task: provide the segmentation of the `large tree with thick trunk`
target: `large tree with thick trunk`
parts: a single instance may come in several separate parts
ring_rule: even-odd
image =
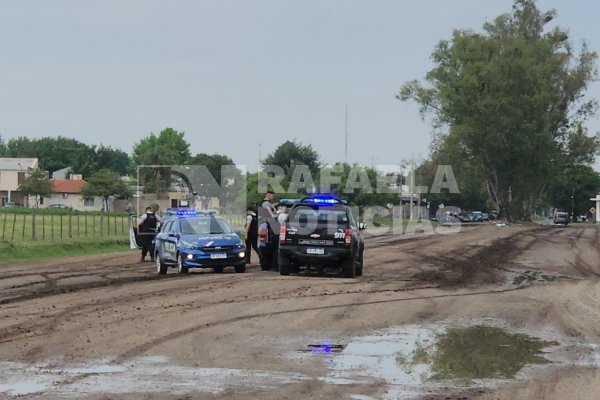
[[[583,122],[596,111],[596,102],[585,100],[584,96],[589,83],[596,78],[596,53],[589,51],[584,42],[579,52],[575,52],[568,40],[567,32],[559,27],[549,29],[548,25],[555,17],[555,11],[542,12],[538,9],[534,0],[516,0],[512,13],[499,16],[493,22],[485,24],[483,33],[461,30],[455,31],[451,39],[439,42],[432,55],[434,67],[425,77],[426,85],[416,81],[407,82],[396,96],[402,100],[414,100],[419,104],[422,115],[433,115],[434,126],[443,132],[437,140],[446,141],[452,138],[452,145],[457,146],[481,169],[491,198],[501,212],[509,219],[529,220],[547,186],[569,165],[587,162],[598,147],[598,137],[588,135]]]

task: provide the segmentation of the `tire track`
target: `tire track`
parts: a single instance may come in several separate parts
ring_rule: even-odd
[[[286,314],[310,312],[328,310],[351,307],[361,307],[373,305],[403,302],[456,298],[473,297],[484,295],[492,295],[501,294],[523,290],[527,290],[520,287],[513,288],[487,291],[481,291],[468,293],[444,294],[429,296],[418,296],[398,299],[376,300],[361,302],[356,302],[323,306],[297,308],[293,308],[271,312],[265,312],[246,315],[200,324],[173,332],[147,342],[119,355],[114,362],[120,364],[127,360],[141,355],[145,352],[164,343],[175,340],[194,333],[201,330],[223,325],[260,318],[271,317]]]

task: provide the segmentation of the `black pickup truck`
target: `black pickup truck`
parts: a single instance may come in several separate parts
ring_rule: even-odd
[[[351,209],[346,202],[335,197],[325,196],[310,196],[304,198],[290,210],[286,223],[280,227],[278,261],[281,276],[299,272],[301,266],[315,268],[321,273],[336,273],[348,277],[361,276],[363,271],[363,263],[364,241],[360,231],[366,227],[362,224],[357,223]]]

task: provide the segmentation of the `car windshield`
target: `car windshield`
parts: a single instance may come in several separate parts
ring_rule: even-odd
[[[184,219],[180,221],[181,233],[184,234],[228,234],[233,233],[233,230],[229,224],[223,219],[214,217],[199,217],[197,218]]]
[[[300,207],[293,210],[293,211],[289,219],[291,223],[297,223],[303,226],[312,223],[324,224],[331,223],[339,225],[348,225],[348,217],[346,211],[343,209],[339,209],[328,207],[321,207],[317,208],[307,207]]]

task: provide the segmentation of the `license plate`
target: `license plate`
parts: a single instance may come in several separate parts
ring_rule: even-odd
[[[212,259],[225,259],[227,258],[227,254],[225,253],[213,253],[215,254],[211,254],[210,257]]]
[[[323,255],[324,253],[324,249],[322,248],[307,248],[307,254],[312,254]]]

